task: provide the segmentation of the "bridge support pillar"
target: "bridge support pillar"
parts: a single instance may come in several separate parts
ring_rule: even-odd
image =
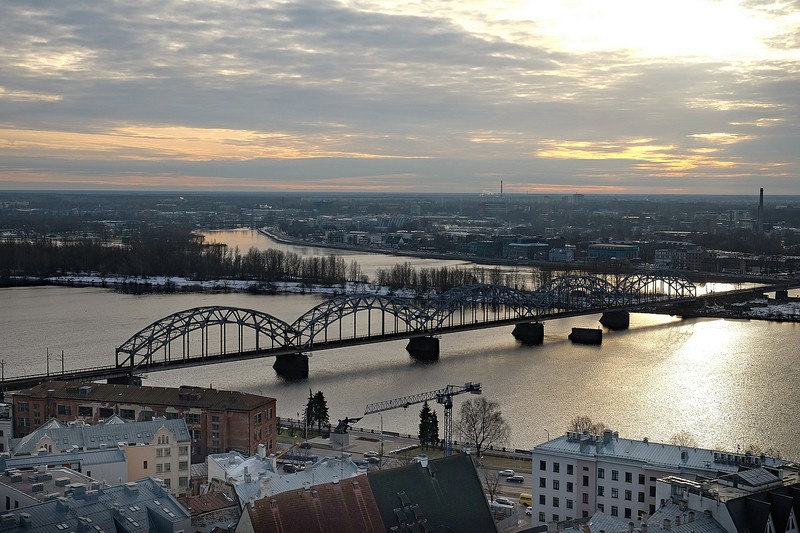
[[[436,361],[439,357],[439,339],[431,336],[427,336],[423,337],[412,337],[407,344],[406,349],[413,358],[419,361]]]
[[[512,333],[513,336],[524,345],[538,345],[543,343],[544,337],[544,324],[537,322],[532,323],[524,323],[516,324]]]
[[[308,356],[299,352],[298,354],[282,355],[277,355],[273,367],[278,375],[287,379],[304,379],[308,377],[309,371]]]
[[[601,324],[611,330],[617,330],[628,329],[630,324],[630,312],[623,310],[617,310],[615,311],[608,311],[603,313],[600,319]]]
[[[108,384],[120,384],[127,385],[142,386],[142,379],[140,376],[128,375],[128,376],[113,378],[108,378],[107,381]]]

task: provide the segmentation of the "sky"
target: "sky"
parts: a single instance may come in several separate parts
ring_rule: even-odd
[[[173,0],[101,1],[4,0],[0,22],[0,190],[123,190],[438,192],[500,193],[545,194],[749,194],[800,195],[800,1],[675,0],[530,0],[526,1],[414,0],[185,1]]]

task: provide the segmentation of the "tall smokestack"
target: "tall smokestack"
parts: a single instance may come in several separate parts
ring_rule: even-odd
[[[763,234],[763,199],[764,189],[760,187],[760,196],[758,208],[757,221],[757,231],[759,235]]]
[[[501,179],[500,188],[500,190],[501,200],[503,196],[503,182]],[[763,192],[763,189],[762,190]]]

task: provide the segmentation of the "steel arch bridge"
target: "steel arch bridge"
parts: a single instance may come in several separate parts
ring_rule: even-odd
[[[696,287],[680,273],[667,270],[645,270],[632,273],[615,284],[602,277],[570,275],[554,278],[535,291],[529,292],[498,285],[466,285],[449,290],[421,305],[409,299],[364,293],[336,296],[314,307],[291,323],[257,310],[217,306],[193,308],[167,316],[145,327],[116,349],[116,368],[138,374],[150,368],[186,366],[249,357],[292,355],[315,350],[396,339],[435,335],[443,332],[539,320],[565,314],[593,313],[653,303],[696,298]]]

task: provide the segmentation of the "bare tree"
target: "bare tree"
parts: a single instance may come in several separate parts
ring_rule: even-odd
[[[509,442],[511,431],[510,426],[503,417],[497,403],[483,398],[465,400],[460,409],[460,416],[457,430],[461,440],[467,443],[475,445],[477,458],[481,458],[481,451],[496,444],[501,445]]]
[[[670,444],[679,446],[692,447],[696,447],[699,445],[695,439],[691,434],[684,430],[672,436],[670,440]]]
[[[480,469],[486,494],[490,497],[490,502],[493,502],[500,486],[500,479],[499,471],[482,467]]]
[[[604,423],[600,422],[595,422],[588,416],[576,416],[571,420],[567,429],[569,431],[581,433],[585,431],[597,435],[602,434],[606,427]]]

